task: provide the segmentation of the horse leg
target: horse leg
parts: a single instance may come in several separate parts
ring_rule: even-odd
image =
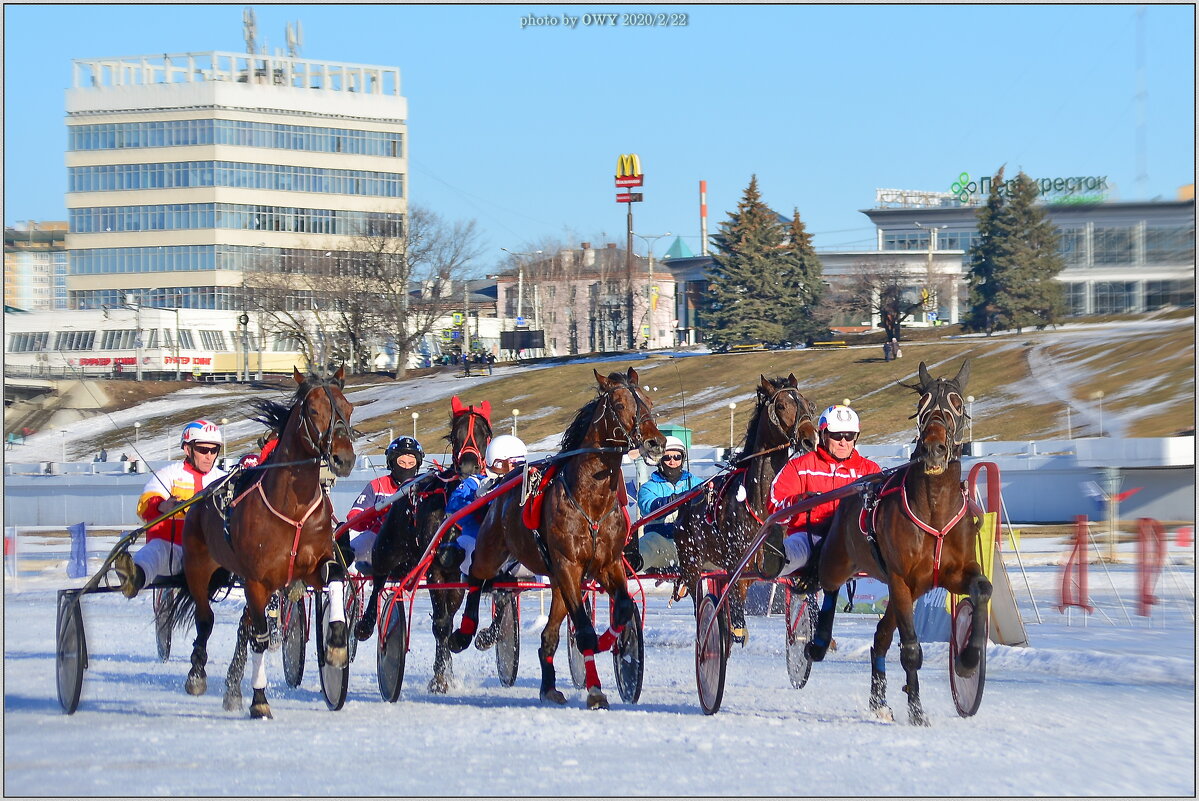
[[[242,707],[242,701],[241,682],[243,678],[247,655],[247,648],[251,624],[251,618],[248,603],[239,622],[235,651],[228,670],[223,706],[226,711],[239,711]]]
[[[479,613],[479,606],[482,592],[488,581],[469,575],[467,579],[466,602],[459,628],[448,637],[448,649],[453,653],[459,653],[466,649],[472,641],[477,630]]]
[[[325,663],[335,668],[343,668],[349,662],[348,639],[349,634],[345,619],[345,570],[336,560],[329,559],[320,565],[320,583],[329,591],[330,617],[329,629],[325,644]]]
[[[378,612],[378,601],[387,578],[388,573],[385,569],[382,573],[378,572],[373,573],[372,589],[370,597],[361,617],[355,626],[354,635],[360,641],[365,641],[372,636]]]
[[[814,662],[819,662],[823,660],[829,648],[832,638],[832,632],[838,598],[839,586],[832,589],[824,588],[824,594],[821,608],[818,613],[816,629],[812,639],[805,647],[805,655]]]
[[[564,694],[556,688],[556,673],[553,662],[554,656],[559,643],[559,628],[566,615],[566,606],[565,601],[557,585],[554,585],[551,591],[551,601],[547,623],[541,635],[541,644],[538,650],[538,658],[541,671],[541,681],[539,696],[542,701],[549,701],[561,705],[567,703]],[[575,623],[577,632],[577,618],[571,617]],[[579,609],[586,615],[580,602]],[[592,635],[594,643],[594,630]]]
[[[745,605],[748,588],[752,582],[748,580],[739,580],[729,600],[730,632],[733,641],[744,646],[748,640],[748,630],[745,615]]]
[[[543,675],[543,699],[546,691],[546,669],[548,665],[550,685],[552,689],[554,679],[552,659],[558,643],[561,617],[555,620],[553,612],[560,596],[563,610],[570,616],[575,628],[576,643],[584,661],[585,685],[587,692],[587,705],[589,709],[610,708],[602,689],[595,665],[595,654],[601,650],[591,618],[582,602],[581,591],[582,569],[573,565],[557,566],[554,578],[555,604],[551,604],[551,617],[542,635],[542,648],[538,655],[542,657]],[[605,583],[605,588],[624,589],[622,585],[613,579]],[[632,614],[631,609],[618,605],[616,615]],[[619,566],[621,577],[623,582],[623,566]],[[613,596],[619,604],[621,598]]]
[[[886,682],[885,661],[886,655],[891,645],[896,626],[893,608],[890,604],[877,625],[873,644],[870,652],[871,664],[870,710],[883,720],[894,721],[894,716],[886,702]]]
[[[459,590],[431,590],[430,595],[432,606],[432,630],[435,640],[435,655],[433,667],[433,674],[428,685],[429,693],[446,694],[453,681],[454,677],[450,642],[455,612],[461,604],[463,593]],[[449,578],[434,578],[437,582],[454,580]]]
[[[973,604],[971,632],[967,646],[960,651],[955,662],[954,669],[957,675],[964,678],[972,677],[978,668],[983,650],[986,646],[986,631],[985,622],[989,613],[989,603],[992,592],[992,584],[976,566],[965,583],[967,592]]]
[[[191,695],[202,695],[206,692],[207,684],[205,667],[208,659],[206,646],[214,625],[215,617],[208,594],[208,586],[212,573],[208,571],[197,572],[185,570],[189,591],[195,603],[194,617],[196,628],[196,635],[190,660],[191,666],[184,685],[187,693]]]
[[[251,684],[253,691],[250,713],[251,719],[273,718],[265,693],[267,683],[265,663],[265,654],[269,645],[269,637],[266,620],[265,608],[272,592],[262,583],[247,581],[245,587],[250,628],[248,643],[253,654],[252,677]]]
[[[918,671],[922,664],[922,649],[915,630],[913,614],[913,600],[911,590],[905,581],[894,579],[889,582],[888,612],[894,611],[896,624],[900,634],[900,650],[901,664],[905,672],[906,683],[903,689],[908,696],[908,706],[909,720],[913,725],[929,725],[920,701]]]

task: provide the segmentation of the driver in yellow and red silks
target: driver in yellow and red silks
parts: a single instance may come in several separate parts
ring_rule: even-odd
[[[156,471],[149,479],[138,501],[137,512],[140,518],[148,522],[180,506],[226,473],[214,467],[223,446],[222,432],[216,424],[205,420],[196,420],[186,425],[181,433],[181,446],[186,458],[180,462],[174,462]],[[113,564],[121,580],[121,590],[127,598],[135,597],[142,587],[160,577],[180,574],[183,567],[182,531],[185,511],[157,523],[146,532],[146,544],[132,557],[127,552],[120,553]]]

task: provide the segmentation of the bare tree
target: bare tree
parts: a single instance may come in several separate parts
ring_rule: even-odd
[[[901,339],[901,324],[923,310],[935,300],[937,287],[925,286],[927,278],[923,271],[915,273],[898,260],[881,261],[859,261],[851,267],[845,279],[826,295],[824,306],[830,316],[842,319],[867,316],[878,317],[888,339]]]

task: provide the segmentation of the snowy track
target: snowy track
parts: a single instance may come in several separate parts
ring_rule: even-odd
[[[1115,627],[1097,623],[1068,629],[1040,597],[1047,623],[1028,626],[1033,648],[989,647],[986,693],[977,717],[961,720],[954,711],[948,687],[946,646],[926,644],[921,690],[932,727],[907,726],[897,646],[890,651],[890,701],[900,723],[882,723],[867,713],[868,651],[875,619],[841,614],[836,625],[840,650],[815,667],[807,688],[794,691],[786,678],[781,617],[750,617],[751,642],[731,655],[723,709],[711,718],[700,713],[694,683],[690,602],[667,608],[662,592],[650,593],[646,623],[645,682],[640,704],[624,705],[615,690],[608,654],[596,661],[613,709],[589,712],[570,683],[563,644],[558,651],[559,685],[569,698],[566,708],[546,707],[537,700],[538,597],[524,596],[520,673],[515,687],[503,688],[496,679],[494,653],[469,650],[455,659],[458,686],[448,697],[428,694],[432,650],[427,597],[419,599],[403,695],[394,706],[378,699],[374,639],[360,646],[344,710],[328,712],[321,697],[310,643],[303,686],[287,689],[277,653],[268,658],[273,722],[222,711],[221,695],[240,603],[231,598],[217,606],[208,695],[193,699],[182,691],[192,633],[179,632],[168,664],[155,659],[149,597],[128,601],[113,593],[83,600],[91,660],[78,713],[66,717],[57,703],[54,678],[54,600],[60,581],[49,576],[27,580],[5,599],[5,789],[7,795],[655,795],[1193,795],[1195,791],[1194,625],[1178,610],[1166,610],[1165,627]],[[1051,586],[1054,572],[1046,567],[1032,586]]]

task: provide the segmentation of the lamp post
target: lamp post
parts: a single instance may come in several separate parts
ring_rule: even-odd
[[[653,296],[654,262],[653,247],[658,239],[671,236],[671,231],[660,235],[642,235],[634,232],[633,235],[645,241],[647,245],[649,264],[647,291],[647,305],[646,318],[648,322],[649,333],[647,339],[647,347],[653,349],[654,345]]]
[[[62,435],[62,440],[61,445],[62,451],[61,462],[64,463],[66,462],[66,438],[67,430],[60,430],[60,434]]]
[[[730,444],[729,448],[730,456],[734,447],[734,417],[736,406],[736,402],[731,402],[728,404],[729,412],[729,438]]]
[[[1067,429],[1068,439],[1072,439],[1071,409],[1070,405],[1066,403],[1065,408],[1067,419]]]
[[[175,375],[175,381],[181,381],[180,345],[179,341],[180,321],[180,309],[182,298],[181,294],[175,294],[175,307],[174,311],[176,319],[176,328],[174,334]]]
[[[517,318],[523,317],[523,299],[524,277],[524,262],[522,257],[532,257],[544,253],[540,250],[529,253],[521,253],[513,252],[504,247],[500,249],[517,258],[518,270],[518,287],[516,312]]]
[[[930,232],[926,271],[926,284],[928,295],[928,303],[930,307],[935,303],[933,255],[936,248],[938,233],[946,226],[931,226],[923,225],[918,222],[913,222],[916,227]],[[932,308],[924,308],[926,322]]]
[[[133,425],[135,429],[135,451],[139,450],[140,442],[140,429],[141,425],[140,421],[135,421]]]
[[[517,423],[520,412],[518,408],[512,408],[512,435],[517,437],[517,432],[518,428]]]
[[[973,408],[974,396],[969,394],[966,398],[967,406],[967,414],[968,420],[967,424],[968,440],[973,442]]]
[[[419,412],[414,411],[411,415],[413,424],[413,438],[417,440],[417,422],[420,416]]]

